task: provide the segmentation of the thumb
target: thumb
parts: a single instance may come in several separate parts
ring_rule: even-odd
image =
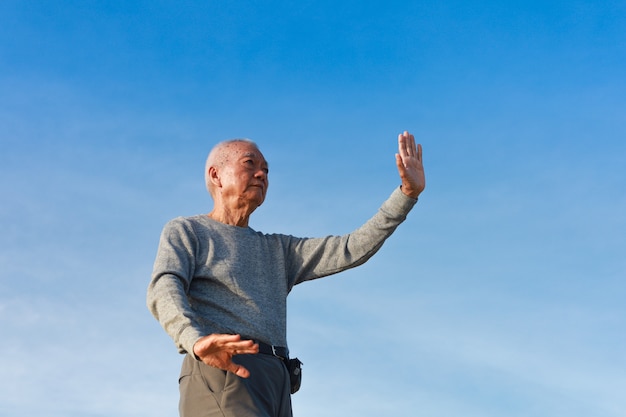
[[[396,163],[398,170],[400,173],[404,172],[405,168],[402,158],[397,152],[395,155]]]

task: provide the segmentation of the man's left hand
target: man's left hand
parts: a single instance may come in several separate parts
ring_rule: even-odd
[[[422,148],[420,144],[416,145],[415,140],[413,135],[406,131],[398,136],[398,143],[399,151],[396,155],[396,162],[399,174],[402,182],[401,189],[405,195],[414,198],[418,197],[425,187],[425,178],[422,160]]]

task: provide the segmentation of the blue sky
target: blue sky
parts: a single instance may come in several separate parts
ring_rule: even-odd
[[[558,417],[624,416],[626,383],[626,254],[626,1],[495,2],[491,1],[282,2],[278,1],[4,1],[0,3],[0,324],[0,414],[8,416],[176,416],[180,355],[145,307],[145,295],[160,230],[172,217],[208,212],[212,205],[203,187],[203,162],[213,143],[236,136],[255,139],[271,164],[269,199],[252,217],[252,228],[304,236],[348,233],[367,219],[398,184],[394,161],[397,133],[410,129],[423,145],[428,187],[408,219],[369,263],[341,275],[295,287],[289,301],[289,347],[305,362],[303,388],[293,399],[296,416]]]

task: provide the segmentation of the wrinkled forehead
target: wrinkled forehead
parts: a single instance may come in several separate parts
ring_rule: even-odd
[[[213,166],[217,167],[222,166],[230,162],[233,162],[247,156],[255,159],[259,159],[267,164],[266,160],[256,144],[250,140],[232,140],[223,142],[215,146],[210,153],[207,159],[207,166]]]
[[[230,144],[229,149],[224,150],[229,153],[231,158],[239,159],[248,157],[259,160],[267,164],[267,161],[262,153],[254,143],[242,142],[237,142]]]

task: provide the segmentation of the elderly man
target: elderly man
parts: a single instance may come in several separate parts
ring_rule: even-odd
[[[286,336],[286,298],[294,285],[340,272],[359,265],[369,259],[405,218],[425,186],[421,146],[415,144],[414,136],[406,132],[398,135],[396,162],[401,184],[370,220],[349,235],[318,238],[298,238],[291,236],[256,232],[248,226],[250,216],[264,201],[268,186],[268,164],[257,146],[251,141],[239,139],[219,143],[208,155],[205,171],[206,185],[215,203],[209,214],[175,219],[166,224],[162,233],[147,298],[148,308],[185,355],[180,376],[180,415],[184,417],[230,416],[235,417],[257,416],[278,417],[292,416],[290,392],[290,375],[285,365],[288,354]]]

